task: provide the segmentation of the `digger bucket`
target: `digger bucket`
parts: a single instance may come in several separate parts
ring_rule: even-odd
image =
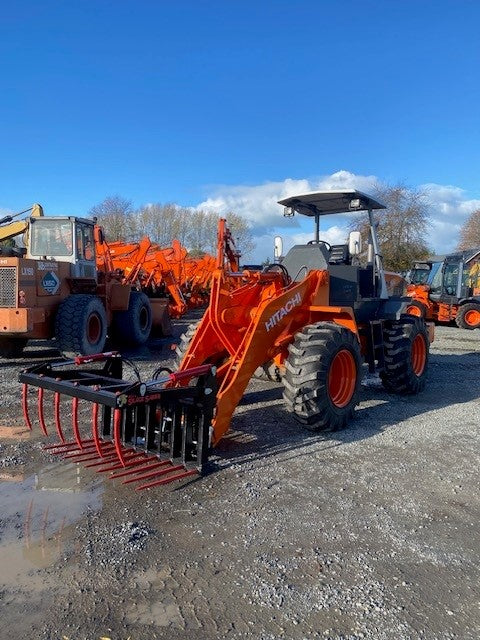
[[[166,370],[147,382],[122,380],[123,363],[119,354],[112,353],[91,356],[80,356],[72,360],[60,359],[30,367],[20,374],[19,379],[23,385],[22,402],[25,421],[30,430],[33,426],[29,406],[29,387],[37,387],[37,401],[38,423],[45,437],[51,434],[45,418],[46,409],[53,410],[53,422],[58,441],[45,447],[50,453],[61,455],[73,462],[80,462],[102,473],[110,473],[110,478],[121,478],[124,484],[135,483],[137,491],[203,473],[208,457],[211,424],[216,402],[216,386],[215,366],[204,365],[177,373]],[[61,419],[61,403],[65,396],[71,397],[71,416],[68,431]],[[79,416],[79,407],[86,402],[92,403],[89,421],[91,426],[86,428]],[[83,368],[86,364],[104,362],[102,367]],[[174,386],[180,382],[189,386]],[[46,401],[46,396],[50,396],[50,405]]]

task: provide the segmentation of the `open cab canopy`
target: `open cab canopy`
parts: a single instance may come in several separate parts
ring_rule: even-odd
[[[284,215],[288,217],[293,216],[295,212],[308,216],[314,217],[324,215],[366,210],[385,209],[384,205],[365,193],[354,189],[349,190],[335,191],[323,191],[311,192],[290,197],[278,201],[278,203],[284,206]]]

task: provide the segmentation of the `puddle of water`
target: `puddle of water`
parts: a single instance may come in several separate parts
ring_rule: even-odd
[[[24,478],[19,474],[19,481],[0,482],[0,564],[1,570],[0,581],[4,587],[17,589],[40,590],[45,587],[41,571],[37,571],[55,563],[61,555],[73,532],[73,525],[89,510],[96,511],[100,509],[104,485],[101,478],[95,477],[78,464],[66,464],[62,461],[43,466],[35,475]]]

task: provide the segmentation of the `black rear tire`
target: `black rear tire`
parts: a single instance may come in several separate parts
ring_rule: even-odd
[[[403,315],[400,320],[384,323],[384,340],[385,368],[380,373],[380,377],[385,388],[392,392],[405,395],[418,393],[424,389],[428,370],[429,350],[429,341],[427,329],[423,319],[415,316]]]
[[[0,357],[9,358],[14,358],[21,357],[28,340],[24,338],[14,338],[6,337],[1,336],[0,339]]]
[[[361,379],[361,358],[359,341],[355,335],[346,328],[329,322],[322,322],[312,325],[308,325],[295,335],[294,342],[288,346],[289,354],[285,363],[284,390],[283,395],[287,410],[292,413],[297,420],[311,430],[329,430],[334,431],[345,427],[348,421],[352,416],[357,403]]]
[[[72,294],[60,303],[55,322],[55,336],[60,350],[64,353],[69,354],[91,355],[103,352],[107,333],[107,321],[105,309],[102,302],[97,296],[88,294]]]
[[[112,330],[113,336],[117,342],[131,346],[136,346],[145,344],[148,340],[150,336],[152,325],[152,311],[149,299],[143,292],[135,291],[131,291],[130,296],[128,310],[116,312],[113,317]]]
[[[480,327],[480,304],[474,303],[466,303],[459,308],[456,316],[455,321],[458,327],[464,329],[472,330]]]

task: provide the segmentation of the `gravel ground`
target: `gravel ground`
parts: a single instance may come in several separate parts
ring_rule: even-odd
[[[354,421],[345,431],[333,434],[308,434],[282,408],[280,386],[253,380],[232,422],[232,432],[217,450],[209,476],[139,494],[83,468],[53,458],[42,451],[38,431],[27,441],[0,440],[0,497],[3,515],[0,524],[0,562],[3,569],[0,603],[2,613],[1,640],[13,637],[80,640],[169,638],[336,639],[476,639],[480,637],[479,486],[480,331],[470,332],[451,327],[438,327],[432,348],[428,386],[419,397],[396,397],[385,392],[376,378],[366,378]],[[24,361],[0,361],[2,424],[20,424],[18,372],[23,363],[36,361],[54,353],[34,344],[27,349]],[[153,370],[159,360],[170,358],[169,345],[156,341],[134,357],[143,374]]]

